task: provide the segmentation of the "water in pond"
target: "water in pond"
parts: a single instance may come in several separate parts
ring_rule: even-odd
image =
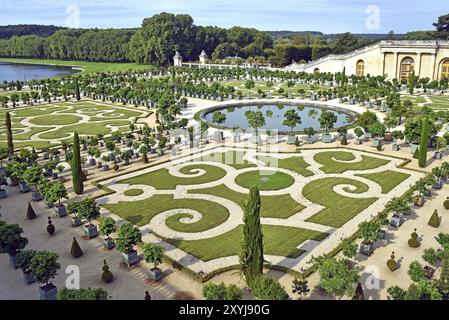
[[[31,64],[24,64],[8,63],[0,62],[0,81],[17,81],[15,80],[26,81],[40,79],[50,78],[75,73],[80,71],[71,68],[73,67],[63,66],[37,65]]]
[[[338,111],[331,108],[327,109],[309,105],[245,105],[247,106],[229,107],[218,110],[226,115],[226,122],[221,126],[231,128],[238,127],[242,129],[250,129],[244,112],[250,111],[261,111],[265,118],[266,125],[262,129],[267,129],[277,130],[280,132],[289,132],[290,128],[283,125],[284,120],[284,114],[290,109],[295,109],[300,116],[302,123],[294,128],[293,130],[297,132],[302,132],[305,128],[312,127],[317,131],[324,130],[320,128],[319,117],[323,111],[328,110],[334,113],[337,117],[337,121],[334,125],[334,129],[336,129],[354,123],[354,116],[349,111],[347,112]],[[207,122],[212,123],[212,115],[215,110],[212,110],[205,113],[203,117]]]

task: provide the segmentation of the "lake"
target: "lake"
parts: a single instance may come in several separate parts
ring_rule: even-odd
[[[79,70],[72,69],[72,67],[64,66],[37,65],[33,64],[24,64],[10,63],[0,62],[0,81],[14,81],[18,80],[23,81],[51,78],[53,77],[71,74],[79,72]]]
[[[266,125],[259,129],[274,130],[281,132],[289,132],[290,128],[283,125],[284,120],[284,113],[293,108],[300,115],[302,123],[293,129],[296,132],[302,132],[305,128],[312,127],[317,131],[324,130],[320,128],[319,117],[324,110],[332,111],[337,117],[337,121],[334,125],[334,129],[349,125],[354,122],[354,115],[349,111],[342,111],[329,108],[303,104],[293,105],[257,104],[259,105],[245,105],[233,107],[226,107],[218,110],[226,115],[226,122],[221,126],[228,128],[238,127],[242,129],[250,129],[245,114],[246,111],[261,111],[265,118]],[[217,108],[206,111],[202,116],[207,122],[212,123],[212,117],[213,113]]]

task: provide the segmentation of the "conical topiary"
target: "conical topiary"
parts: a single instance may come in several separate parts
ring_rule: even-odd
[[[105,283],[109,283],[113,281],[113,275],[111,271],[109,270],[109,266],[107,264],[106,260],[104,260],[104,264],[102,268],[103,272],[101,276],[101,278]]]
[[[73,258],[78,258],[82,256],[83,254],[83,253],[75,237],[74,236],[70,252]]]
[[[398,269],[398,265],[396,260],[395,259],[395,252],[392,252],[392,254],[390,258],[387,262],[387,266],[389,269],[389,270],[393,272]]]
[[[35,212],[30,203],[29,201],[28,203],[27,214],[27,218],[30,220],[32,220],[36,218],[37,217]]]
[[[413,248],[416,248],[420,247],[421,244],[418,238],[419,237],[417,233],[417,229],[415,229],[413,233],[412,232],[411,237],[408,242],[408,245]]]
[[[55,231],[55,226],[54,226],[50,217],[48,217],[48,219],[47,232],[51,235],[53,235]]]
[[[431,226],[437,228],[440,226],[440,218],[437,210],[435,210],[432,215],[428,223]]]

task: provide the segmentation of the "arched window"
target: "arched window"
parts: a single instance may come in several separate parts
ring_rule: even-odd
[[[408,57],[407,57],[403,59],[400,66],[400,80],[406,80],[408,81],[412,75],[414,71],[414,61],[412,58]]]
[[[449,79],[449,59],[445,59],[442,64],[441,79]]]
[[[314,70],[314,74],[319,74],[320,73],[320,69],[319,68],[315,68]]]
[[[356,65],[356,75],[359,76],[364,76],[365,72],[365,65],[363,60],[359,60]]]

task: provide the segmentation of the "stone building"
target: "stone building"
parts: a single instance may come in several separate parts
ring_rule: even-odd
[[[332,73],[341,72],[345,69],[346,75],[369,75],[376,76],[383,75],[390,79],[408,79],[414,73],[421,78],[429,78],[432,80],[440,80],[444,78],[449,78],[449,41],[445,40],[430,40],[420,41],[398,40],[384,40],[376,43],[345,54],[337,55],[329,55],[314,61],[304,64],[293,63],[293,64],[284,68],[284,70],[293,70],[299,72],[304,71],[309,73],[318,72],[330,72]]]

